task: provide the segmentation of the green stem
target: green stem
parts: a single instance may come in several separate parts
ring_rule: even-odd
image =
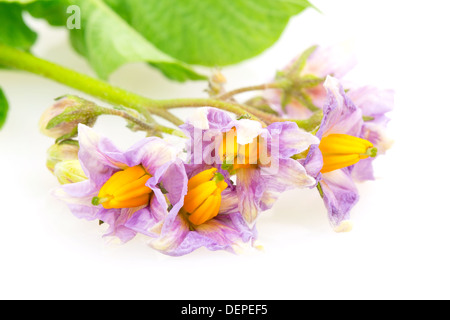
[[[81,91],[115,105],[122,105],[136,110],[146,116],[149,120],[148,111],[169,121],[176,125],[180,125],[184,122],[165,110],[154,108],[155,100],[150,99],[111,85],[103,81],[88,76],[42,59],[36,57],[30,54],[5,45],[0,44],[0,64],[3,65],[37,74],[61,83]]]
[[[106,115],[112,115],[119,116],[137,125],[141,129],[153,134],[156,133],[164,133],[173,135],[184,138],[186,137],[182,131],[168,127],[155,123],[148,123],[141,120],[137,118],[122,110],[113,109],[109,108],[99,107],[101,114]]]
[[[217,96],[217,99],[224,100],[226,100],[232,97],[237,94],[252,91],[262,90],[273,89],[278,89],[283,88],[287,85],[285,83],[280,81],[281,82],[268,83],[259,85],[244,87],[232,90],[221,95]]]
[[[106,82],[85,75],[64,67],[39,58],[27,53],[5,45],[0,44],[0,65],[3,65],[37,74],[61,83],[115,105],[121,105],[135,110],[145,116],[149,126],[153,127],[158,126],[148,113],[159,116],[178,126],[184,122],[172,114],[168,110],[173,108],[209,106],[232,112],[238,116],[242,116],[268,124],[280,121],[293,121],[303,128],[310,128],[317,122],[308,120],[302,121],[284,119],[252,107],[218,99],[209,99],[205,98],[193,99],[179,99],[155,100],[141,96],[120,88],[111,85]],[[252,86],[234,90],[222,95],[221,99],[231,97],[236,94],[242,92],[267,88],[283,87],[288,84],[282,82],[278,82],[271,84],[267,84],[256,86]],[[160,131],[173,134],[178,135],[177,131],[166,130],[167,127],[159,126]],[[126,115],[120,115],[126,118]]]
[[[177,99],[161,100],[155,101],[156,108],[165,109],[179,108],[190,107],[204,107],[208,106],[217,108],[231,112],[239,116],[245,116],[252,120],[261,121],[261,119],[248,109],[248,107],[234,103],[222,101],[222,100],[203,98],[189,98],[185,99]]]

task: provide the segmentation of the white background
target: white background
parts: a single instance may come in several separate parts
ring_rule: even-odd
[[[77,220],[67,208],[48,194],[58,183],[45,167],[46,151],[53,141],[38,132],[37,123],[41,113],[59,96],[76,91],[37,76],[21,72],[0,71],[0,85],[7,94],[11,107],[8,122],[0,134],[0,298],[79,299],[368,299],[449,298],[449,280],[450,211],[448,207],[449,117],[449,83],[448,8],[445,1],[349,1],[315,0],[323,14],[310,10],[292,20],[279,42],[259,57],[223,70],[231,88],[261,83],[269,79],[293,57],[313,43],[325,45],[349,39],[355,42],[359,65],[349,76],[360,84],[372,84],[396,90],[395,105],[388,134],[395,140],[394,148],[375,162],[377,181],[360,184],[361,199],[352,212],[354,230],[347,234],[336,234],[330,228],[322,202],[315,190],[296,190],[284,194],[272,210],[262,215],[258,224],[259,239],[265,248],[264,252],[248,250],[238,255],[200,250],[184,257],[172,258],[153,251],[145,245],[145,238],[137,238],[123,246],[101,239],[101,229],[95,223]],[[204,83],[179,84],[170,82],[144,64],[132,64],[122,68],[111,77],[112,83],[153,98],[190,97],[203,96]],[[64,29],[51,29],[43,22],[32,22],[41,35],[34,50],[35,54],[92,75],[86,63],[70,49]],[[127,147],[143,136],[126,131],[122,119],[106,117],[99,121],[97,130],[115,140],[119,146]]]

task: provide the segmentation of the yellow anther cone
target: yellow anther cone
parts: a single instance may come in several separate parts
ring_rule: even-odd
[[[188,194],[185,196],[183,209],[187,214],[190,222],[195,225],[200,225],[204,223],[218,215],[221,203],[221,192],[227,188],[227,183],[223,180],[223,176],[219,173],[217,173],[216,167],[202,172],[192,177],[188,182]]]
[[[98,196],[93,199],[93,204],[102,204],[105,209],[133,208],[145,205],[149,203],[150,197],[152,190],[146,186],[147,181],[151,177],[142,166],[134,166],[114,174],[103,186],[100,190]]]
[[[369,141],[361,138],[343,134],[331,134],[322,138],[319,147],[323,157],[323,167],[321,171],[322,173],[326,173],[353,165],[359,162],[361,159],[365,159],[369,157],[368,151],[374,149],[373,144]]]

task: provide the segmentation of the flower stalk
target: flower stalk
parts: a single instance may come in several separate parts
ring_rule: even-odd
[[[40,58],[26,52],[4,45],[0,43],[0,64],[17,69],[27,71],[56,81],[117,106],[124,106],[135,110],[145,117],[145,122],[130,117],[127,113],[112,109],[108,109],[109,114],[121,116],[135,123],[139,121],[138,125],[145,128],[171,134],[180,135],[178,131],[158,125],[151,115],[159,116],[177,126],[182,125],[183,121],[171,113],[169,109],[188,107],[213,107],[234,113],[239,117],[259,121],[266,125],[275,122],[290,120],[277,117],[260,109],[232,102],[223,101],[241,92],[274,88],[282,88],[287,84],[283,81],[278,81],[273,83],[246,87],[225,93],[216,98],[176,99],[156,100],[139,95],[86,75]],[[301,122],[299,126],[305,129],[312,126]]]

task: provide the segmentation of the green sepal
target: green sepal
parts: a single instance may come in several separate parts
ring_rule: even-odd
[[[317,185],[317,188],[322,199],[324,196],[324,195],[322,187],[320,183],[320,181]]]

